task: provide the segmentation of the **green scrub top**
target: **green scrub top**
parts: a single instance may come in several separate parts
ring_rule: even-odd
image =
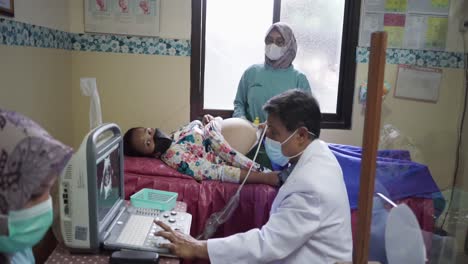
[[[256,64],[249,67],[243,74],[239,84],[235,100],[234,101],[234,110],[233,117],[239,117],[249,119],[252,123],[258,116],[260,123],[266,122],[266,114],[262,108],[267,101],[274,96],[293,88],[298,88],[306,92],[311,93],[311,89],[308,81],[305,75],[297,70],[291,65],[290,67],[283,69],[275,69],[270,66],[263,64]]]

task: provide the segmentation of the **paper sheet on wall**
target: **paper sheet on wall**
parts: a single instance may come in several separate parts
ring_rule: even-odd
[[[405,24],[406,16],[402,14],[382,13],[364,13],[363,23],[360,36],[359,45],[364,46],[370,46],[370,37],[372,32],[384,30],[388,32],[388,48],[401,48],[403,44],[405,29]]]
[[[159,36],[159,24],[160,0],[85,0],[85,31],[88,32],[119,34],[147,36]]]
[[[379,13],[365,13],[364,16],[363,23],[360,35],[359,45],[362,46],[369,46],[370,44],[371,33],[376,31],[380,31],[384,29],[384,18],[383,14]]]
[[[445,49],[447,35],[448,25],[448,18],[446,17],[433,16],[417,15],[411,15],[407,17],[404,46],[405,48],[414,49],[420,49],[443,50]]]
[[[433,14],[448,15],[449,8],[450,4],[449,0],[412,0],[408,2],[408,12],[412,13],[427,14]]]
[[[407,8],[407,0],[386,0],[385,5],[385,11],[390,12],[405,12]]]
[[[393,48],[423,49],[434,50],[445,50],[448,27],[448,16],[450,0],[365,0],[365,10],[362,19],[359,42],[359,46],[370,46],[370,36],[373,31],[386,30],[388,33],[388,47]],[[387,21],[389,17],[392,17],[404,22],[397,25],[392,24]]]
[[[448,22],[448,18],[442,17],[428,17],[427,21],[426,42],[426,47],[432,49],[444,49],[446,41],[447,36]]]
[[[405,38],[404,43],[404,47],[411,49],[425,49],[425,33],[427,30],[427,17],[425,16],[411,15],[407,17],[406,21]]]
[[[433,14],[448,15],[450,4],[450,0],[365,0],[364,9],[365,7],[365,12],[387,12],[408,13],[429,14]]]
[[[442,77],[442,70],[438,69],[426,68],[404,65],[399,65],[398,70],[397,81],[394,96],[396,97],[433,102],[437,102],[439,95],[439,90]]]
[[[405,15],[397,14],[385,14],[384,17],[384,29],[388,34],[388,47],[393,48],[401,48],[403,44],[405,20]]]
[[[368,0],[366,1],[366,5],[365,7],[366,11],[371,12],[381,12],[385,11],[385,4],[386,0]]]
[[[389,26],[385,26],[384,29],[387,32],[388,36],[388,47],[391,48],[401,48],[403,43],[404,32],[404,28],[402,27]]]
[[[431,4],[433,7],[440,8],[448,8],[449,6],[449,0],[431,0]]]

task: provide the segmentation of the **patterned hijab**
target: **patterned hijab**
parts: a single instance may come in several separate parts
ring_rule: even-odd
[[[271,60],[265,55],[265,63],[275,69],[283,69],[287,68],[292,65],[292,63],[296,56],[297,49],[297,45],[295,37],[293,32],[289,25],[285,23],[281,22],[277,22],[270,27],[267,32],[265,39],[269,35],[272,30],[275,29],[279,32],[284,39],[287,50],[283,56],[277,60]]]
[[[72,155],[72,149],[51,137],[47,132],[36,123],[28,118],[18,113],[10,111],[4,110],[0,108],[0,235],[5,234],[8,230],[8,220],[7,216],[9,211],[22,209],[32,197],[43,194],[49,187],[54,178],[58,176]]]

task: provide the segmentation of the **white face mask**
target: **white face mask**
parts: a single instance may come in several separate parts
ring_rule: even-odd
[[[283,56],[287,50],[287,48],[286,46],[280,47],[275,44],[269,44],[265,46],[265,55],[271,60],[277,60]]]

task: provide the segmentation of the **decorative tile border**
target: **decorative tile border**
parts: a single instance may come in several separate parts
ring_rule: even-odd
[[[27,46],[45,48],[53,48],[69,50],[137,54],[180,56],[191,56],[190,40],[166,39],[155,37],[143,37],[112,35],[84,34],[75,34],[39,26],[32,25],[7,19],[0,18],[0,45],[8,45]],[[464,54],[459,52],[395,49],[387,49],[387,55],[386,62],[389,64],[405,64],[426,67],[464,68]],[[356,51],[356,63],[368,63],[369,59],[369,48],[365,47],[358,47]]]
[[[147,37],[122,36],[116,35],[104,35],[82,34],[75,34],[72,38],[72,49],[75,50],[86,51],[109,52],[122,53],[139,54],[158,55],[181,56],[190,56],[190,40],[167,39]]]
[[[70,33],[44,27],[22,23],[16,21],[0,18],[0,44],[6,45],[25,46],[37,47],[44,48],[71,49],[71,37]]]
[[[464,68],[464,54],[460,52],[433,51],[425,50],[392,49],[391,49],[387,49],[386,54],[386,62],[389,64],[403,64],[420,66],[425,67],[434,67],[457,68]],[[369,48],[365,47],[358,47],[356,51],[356,61],[359,63],[369,63]]]
[[[190,56],[191,52],[190,44],[190,40],[166,39],[154,37],[141,37],[110,35],[84,34],[76,34],[24,23],[2,18],[0,18],[0,45],[31,46],[29,47],[52,48],[70,50],[123,53],[157,55],[180,56]]]

